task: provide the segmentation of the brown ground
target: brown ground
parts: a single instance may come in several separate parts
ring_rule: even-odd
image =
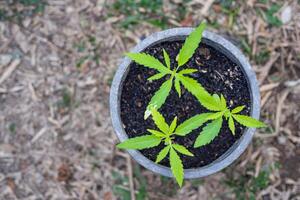
[[[221,172],[201,180],[186,181],[183,188],[178,189],[173,180],[161,177],[141,168],[125,153],[115,149],[117,141],[110,123],[108,100],[111,79],[124,52],[129,51],[141,38],[161,29],[142,20],[135,26],[124,27],[120,26],[128,16],[120,10],[114,10],[109,6],[117,0],[49,0],[45,10],[32,15],[22,14],[19,20],[14,17],[3,19],[1,10],[8,10],[14,16],[29,8],[15,1],[0,1],[0,200],[20,199],[24,200],[43,199],[59,200],[90,199],[134,199],[134,190],[136,199],[155,199],[159,200],[176,199],[300,199],[300,25],[300,2],[296,0],[280,1],[256,0],[236,1],[227,13],[216,0],[166,0],[163,4],[163,12],[166,20],[165,27],[194,26],[204,19],[215,24],[208,29],[231,38],[248,56],[260,82],[262,98],[262,120],[269,124],[270,128],[258,131],[252,144],[237,162]],[[155,18],[157,8],[149,14],[146,7],[136,9],[142,15]],[[266,14],[274,3],[280,4],[280,9],[268,18]],[[276,26],[274,18],[282,20],[284,24]],[[239,12],[233,13],[233,8],[239,8]]]

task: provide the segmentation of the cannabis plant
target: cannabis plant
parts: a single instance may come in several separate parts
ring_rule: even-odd
[[[166,123],[165,119],[156,109],[152,108],[151,110],[152,118],[158,130],[147,129],[148,133],[142,136],[131,138],[117,145],[118,148],[125,149],[133,149],[140,150],[155,147],[162,143],[166,146],[159,152],[156,158],[156,163],[160,162],[169,154],[169,160],[172,172],[179,186],[182,186],[184,174],[183,164],[178,153],[183,154],[189,156],[195,156],[187,148],[182,145],[174,143],[174,138],[177,136],[184,136],[188,134],[199,127],[208,120],[208,118],[212,113],[199,114],[185,121],[177,127],[177,117],[174,118],[170,125]]]
[[[218,111],[208,115],[207,120],[212,120],[211,122],[206,125],[200,133],[195,142],[194,147],[196,148],[205,145],[209,144],[219,133],[223,123],[223,118],[227,121],[229,129],[230,129],[232,134],[235,135],[235,121],[244,126],[249,127],[256,128],[267,127],[264,123],[257,120],[251,117],[244,115],[238,114],[246,107],[244,106],[239,106],[231,110],[227,107],[226,100],[222,94],[220,96],[214,93],[213,98],[215,99],[211,103],[215,109],[210,109],[210,107],[205,107],[209,110],[214,111]]]
[[[145,121],[150,115],[159,130],[148,129],[146,134],[142,136],[131,138],[117,145],[118,148],[127,149],[134,149],[139,150],[156,147],[162,143],[164,144],[164,148],[159,152],[156,158],[156,163],[161,162],[165,157],[169,156],[169,160],[172,172],[177,182],[181,186],[183,182],[184,172],[183,165],[181,160],[179,154],[183,154],[189,156],[195,156],[187,148],[174,142],[174,137],[183,137],[205,124],[196,140],[194,144],[194,149],[211,143],[218,135],[225,119],[232,134],[235,135],[235,122],[245,126],[258,128],[267,126],[265,124],[251,117],[239,114],[246,106],[239,106],[233,109],[228,108],[224,95],[212,95],[207,92],[198,81],[188,76],[198,70],[186,67],[182,68],[191,58],[201,42],[203,32],[205,28],[205,23],[201,23],[186,39],[179,53],[176,58],[171,58],[164,48],[162,52],[164,59],[164,64],[159,60],[152,56],[145,53],[127,53],[126,55],[141,66],[147,67],[156,70],[158,73],[148,78],[149,81],[154,81],[162,78],[168,76],[166,80],[155,93],[147,106],[144,116]],[[185,87],[188,92],[195,96],[200,104],[210,112],[196,115],[188,119],[181,124],[177,126],[177,118],[176,116],[169,126],[162,115],[157,111],[165,102],[173,86],[181,98],[181,84]],[[171,59],[176,60],[175,66],[171,66]]]
[[[186,64],[191,58],[198,47],[200,43],[202,38],[202,34],[206,26],[206,23],[201,23],[186,39],[177,57],[172,59],[176,59],[177,63],[177,66],[171,66],[171,59],[168,53],[164,48],[162,52],[164,59],[164,64],[154,57],[148,54],[144,53],[127,53],[126,55],[140,65],[146,67],[157,70],[158,73],[148,78],[149,81],[152,81],[160,79],[168,75],[168,79],[162,84],[158,90],[151,99],[148,105],[144,115],[144,119],[147,119],[151,114],[151,107],[158,109],[163,105],[171,91],[173,84],[180,98],[181,95],[181,84],[190,92],[200,100],[202,105],[203,104],[210,106],[211,97],[207,91],[203,88],[201,84],[191,77],[186,76],[198,71],[195,69],[188,68],[180,70],[180,68]]]

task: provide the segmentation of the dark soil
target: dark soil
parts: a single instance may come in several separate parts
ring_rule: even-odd
[[[223,94],[227,100],[227,104],[232,108],[241,105],[246,105],[246,109],[241,113],[249,116],[251,101],[246,79],[240,67],[224,55],[211,47],[201,43],[193,57],[183,68],[197,68],[199,71],[190,76],[200,83],[211,93]],[[150,76],[156,74],[155,70],[149,69],[132,62],[130,66],[130,70],[124,82],[121,98],[121,118],[126,132],[130,138],[147,134],[147,129],[157,129],[150,116],[145,122],[143,116],[147,106],[151,98],[161,85],[168,77],[153,82],[147,81]],[[225,121],[223,121],[223,125],[220,134],[209,144],[200,148],[194,149],[193,145],[202,128],[201,127],[184,137],[176,136],[175,142],[188,148],[195,156],[191,157],[180,154],[185,169],[204,166],[211,163],[227,151],[241,136],[245,128],[236,123],[236,136],[232,135]],[[194,96],[187,91],[181,86],[183,93],[180,99],[174,87],[163,106],[159,110],[166,119],[167,123],[171,123],[174,117],[178,116],[178,124],[197,114],[208,112],[205,108],[201,106]],[[164,63],[163,58],[162,47],[170,54],[172,68],[177,66],[175,59],[183,43],[180,40],[176,42],[165,42],[145,49],[144,52],[154,56]],[[160,146],[140,151],[142,154],[153,161],[155,161],[157,155],[163,147],[163,143]],[[167,156],[160,164],[169,166],[169,161]]]

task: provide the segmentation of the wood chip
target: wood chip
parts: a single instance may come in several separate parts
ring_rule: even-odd
[[[0,78],[0,85],[7,79],[10,77],[10,76],[21,62],[21,60],[17,59],[15,60],[14,60],[4,72]]]
[[[272,90],[277,87],[278,87],[280,83],[269,83],[271,84],[267,84],[260,87],[260,92],[265,92],[271,90]]]
[[[214,2],[214,0],[208,0],[204,3],[203,7],[200,12],[203,16],[207,16],[208,14],[208,12],[210,8]]]

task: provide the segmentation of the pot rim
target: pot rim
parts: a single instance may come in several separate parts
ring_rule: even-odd
[[[258,119],[260,112],[260,96],[258,84],[255,74],[246,58],[238,48],[230,42],[221,36],[209,31],[203,31],[202,42],[211,46],[217,49],[228,57],[240,66],[246,77],[248,83],[248,87],[250,91],[251,103],[251,117]],[[215,173],[225,168],[235,161],[245,150],[251,141],[255,132],[255,128],[246,128],[244,133],[239,140],[234,143],[226,152],[213,162],[205,166],[196,168],[186,169],[184,171],[184,178],[188,179],[191,178],[198,178],[207,176]],[[125,57],[122,61],[114,77],[110,92],[110,111],[112,123],[117,136],[121,142],[125,141],[128,138],[123,126],[120,115],[120,101],[123,82],[127,75],[131,61],[129,58]],[[134,47],[131,52],[140,52],[150,46],[166,41],[182,40],[194,30],[194,28],[175,28],[155,33],[147,37]],[[156,163],[148,159],[137,150],[127,150],[130,155],[142,166],[156,173],[169,177],[173,177],[172,173],[170,168]]]

